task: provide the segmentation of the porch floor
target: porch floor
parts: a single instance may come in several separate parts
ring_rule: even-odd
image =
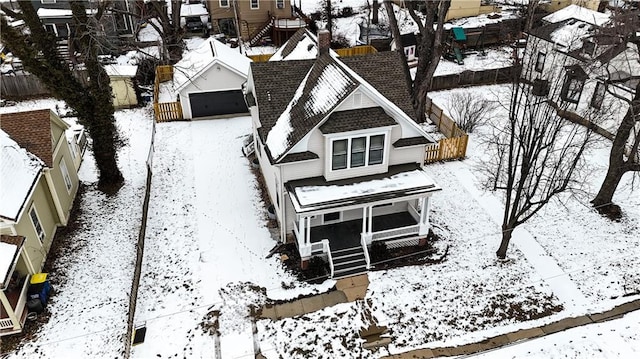
[[[360,246],[361,240],[360,236],[362,231],[362,219],[358,219],[338,223],[312,227],[310,231],[311,239],[311,243],[319,242],[324,239],[328,239],[332,251]],[[413,218],[409,212],[392,213],[373,217],[373,230],[374,232],[414,225],[418,222]]]

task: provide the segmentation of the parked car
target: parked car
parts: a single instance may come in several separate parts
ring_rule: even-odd
[[[196,17],[188,17],[185,19],[186,25],[186,30],[189,32],[204,32],[204,25],[200,18],[201,17],[194,16]]]

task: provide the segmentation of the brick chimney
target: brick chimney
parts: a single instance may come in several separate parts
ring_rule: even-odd
[[[331,42],[331,36],[329,31],[325,29],[323,29],[318,31],[318,56],[328,53],[330,48]]]

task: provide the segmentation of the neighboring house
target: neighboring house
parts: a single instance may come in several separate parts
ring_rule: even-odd
[[[445,21],[467,17],[477,16],[483,14],[494,12],[499,10],[499,8],[495,6],[494,1],[488,0],[451,0],[450,7],[445,18]],[[404,6],[405,0],[393,0],[393,2],[400,6]]]
[[[279,226],[281,241],[292,238],[298,247],[304,267],[312,256],[326,256],[335,278],[364,272],[370,264],[367,247],[375,241],[384,241],[390,246],[417,244],[429,231],[430,196],[441,188],[422,170],[425,156],[425,146],[433,141],[414,120],[408,92],[402,81],[400,58],[394,51],[339,59],[329,51],[329,33],[323,30],[319,34],[319,53],[317,59],[252,63],[245,93],[251,111],[256,152],[269,196],[272,201]]]
[[[251,60],[245,56],[239,53],[238,49],[234,49],[210,37],[197,48],[186,53],[181,60],[173,66],[173,95],[178,98],[182,108],[184,119],[210,118],[216,116],[224,116],[249,112],[243,97],[241,89],[246,80]]]
[[[577,6],[591,10],[596,11],[600,8],[602,3],[608,3],[608,0],[551,0],[552,1],[540,2],[540,6],[544,11],[551,12],[556,12],[560,10],[569,6]]]
[[[416,34],[412,33],[408,33],[406,34],[401,34],[401,42],[404,49],[404,52],[408,62],[417,61],[417,38]],[[394,51],[397,49],[396,41],[392,40],[391,45],[391,50]]]
[[[610,15],[595,11],[591,9],[573,4],[571,4],[544,17],[542,19],[543,24],[547,24],[556,23],[571,19],[581,20],[581,21],[598,26],[601,26],[607,23],[610,19]]]
[[[48,109],[26,112],[2,114],[0,125],[0,140],[2,160],[0,164],[0,233],[0,277],[3,281],[3,291],[0,297],[2,308],[0,322],[0,335],[5,335],[21,331],[26,314],[26,287],[30,276],[41,271],[58,226],[63,226],[67,224],[79,184],[75,162],[76,156],[80,156],[80,151],[75,143],[67,141],[74,134],[66,134],[69,126]]]
[[[138,104],[138,100],[135,88],[134,81],[138,67],[133,65],[105,65],[104,68],[110,79],[110,83],[112,91],[113,100],[113,104],[116,109],[133,107]]]
[[[208,0],[209,8],[214,33],[222,33],[230,37],[239,37],[250,45],[255,45],[264,37],[270,37],[275,45],[281,45],[299,29],[307,26],[305,21],[293,15],[291,1],[287,0]]]
[[[583,117],[601,121],[613,120],[627,109],[627,103],[616,98],[611,92],[623,97],[630,97],[635,86],[635,81],[623,82],[607,81],[621,79],[640,72],[640,64],[631,59],[637,59],[638,49],[636,44],[622,40],[616,36],[605,36],[598,25],[573,18],[535,28],[530,32],[523,60],[523,77],[533,84],[532,92],[536,95],[547,97],[563,108],[574,112]],[[612,131],[611,123],[605,125]]]

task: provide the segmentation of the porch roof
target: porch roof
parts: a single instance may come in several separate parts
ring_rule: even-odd
[[[296,213],[302,213],[377,202],[387,202],[393,199],[400,199],[441,190],[439,186],[422,170],[418,164],[390,166],[388,173],[329,182],[322,177],[318,177],[288,182],[286,185]]]
[[[11,273],[25,239],[25,237],[19,236],[0,235],[0,279],[2,279],[2,288],[3,290],[8,282],[11,277]]]

